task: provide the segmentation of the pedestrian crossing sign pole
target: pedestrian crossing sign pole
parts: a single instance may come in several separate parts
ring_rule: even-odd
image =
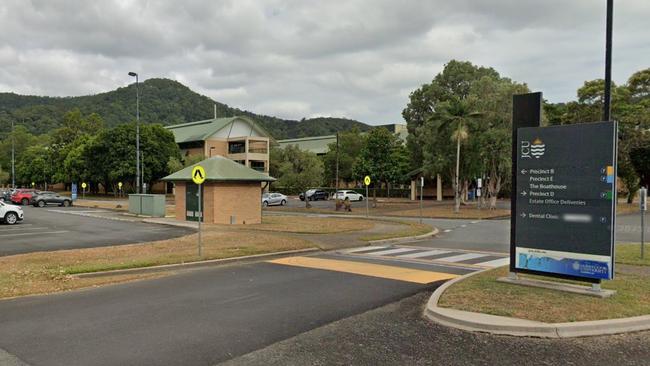
[[[194,183],[198,185],[198,210],[199,214],[198,223],[198,256],[202,258],[202,247],[201,226],[201,222],[203,218],[202,205],[202,184],[204,183],[206,174],[204,168],[198,165],[193,168],[192,173],[192,179]]]
[[[368,218],[369,214],[369,204],[368,187],[371,183],[371,179],[370,176],[365,176],[364,181],[364,182],[366,189],[366,215]]]

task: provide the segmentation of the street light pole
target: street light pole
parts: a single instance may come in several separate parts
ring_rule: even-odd
[[[611,113],[611,81],[612,47],[613,10],[613,0],[607,0],[606,30],[606,44],[605,77],[604,102],[603,109],[603,121],[610,121]]]
[[[15,139],[14,126],[14,122],[12,118],[12,159],[11,157],[12,163],[12,188],[14,189],[16,188],[15,183]]]
[[[140,135],[139,112],[139,81],[138,74],[134,72],[129,72],[128,75],[136,78],[136,193],[140,193],[141,182],[140,167]]]

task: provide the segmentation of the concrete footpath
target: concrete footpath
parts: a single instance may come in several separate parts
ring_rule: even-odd
[[[463,330],[515,336],[554,338],[565,338],[607,335],[650,330],[650,315],[616,319],[559,323],[547,323],[516,318],[492,315],[439,307],[438,302],[440,298],[447,289],[455,284],[484,271],[479,271],[459,277],[447,282],[436,290],[428,300],[425,310],[426,317],[435,322],[442,325]]]

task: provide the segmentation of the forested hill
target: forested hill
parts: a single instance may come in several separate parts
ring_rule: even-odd
[[[140,85],[141,98],[140,113],[142,123],[158,123],[169,125],[211,118],[214,114],[214,105],[217,104],[217,116],[222,117],[245,115],[258,121],[277,139],[324,135],[351,129],[355,127],[362,131],[370,130],[370,126],[358,121],[340,118],[321,117],[299,121],[282,119],[240,110],[218,102],[197,93],[180,83],[172,80],[159,78],[147,80]],[[68,111],[78,107],[84,115],[95,112],[103,118],[106,128],[135,120],[135,84],[112,91],[94,95],[75,97],[55,97],[25,96],[12,93],[0,93],[0,138],[8,133],[12,118],[15,122],[25,125],[32,134],[46,133],[60,126],[63,116]]]

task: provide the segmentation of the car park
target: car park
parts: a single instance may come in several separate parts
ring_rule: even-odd
[[[309,189],[304,193],[300,193],[299,197],[301,201],[305,201],[305,196],[308,201],[327,200],[329,199],[329,195],[326,191],[317,189]]]
[[[35,192],[35,190],[31,189],[18,189],[12,194],[11,198],[11,202],[18,204],[27,205],[31,203],[31,201],[32,197]]]
[[[72,201],[71,197],[63,196],[57,193],[53,192],[46,191],[44,192],[38,192],[33,196],[31,200],[32,204],[36,207],[44,207],[52,204],[67,207],[72,205]]]
[[[14,190],[12,189],[2,189],[4,190],[0,190],[0,202],[10,202],[11,198],[11,196]]]
[[[4,202],[0,202],[0,221],[10,225],[16,224],[18,222],[23,220],[24,214],[22,208],[18,206],[9,204]]]
[[[365,197],[361,194],[355,191],[351,190],[340,190],[335,193],[335,197],[336,199],[345,200],[347,199],[351,201],[363,201]]]
[[[262,195],[262,205],[266,207],[266,206],[275,205],[279,205],[283,206],[287,204],[288,198],[286,195],[279,193],[266,193]]]

